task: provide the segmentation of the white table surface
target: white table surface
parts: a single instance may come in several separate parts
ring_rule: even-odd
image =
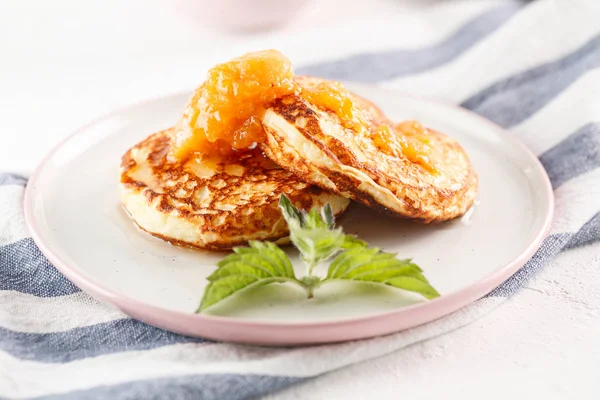
[[[190,18],[184,18],[165,0],[133,1],[22,1],[0,0],[0,119],[2,126],[0,153],[0,170],[29,174],[45,154],[62,138],[84,123],[116,108],[151,97],[191,89],[201,81],[207,68],[215,63],[250,50],[274,47],[289,55],[296,64],[334,57],[358,50],[394,47],[394,37],[373,44],[370,34],[353,35],[352,46],[311,46],[315,39],[326,37],[329,43],[344,43],[350,32],[376,30],[380,20],[396,19],[410,28],[410,16],[424,11],[436,2],[432,0],[418,2],[383,0],[346,1],[342,9],[336,0],[315,0],[286,27],[275,32],[240,34],[216,30]],[[337,371],[268,397],[274,399],[364,399],[377,393],[377,398],[395,399],[401,397],[413,399],[452,398],[474,399],[487,398],[595,398],[600,392],[600,299],[599,246],[595,245],[574,250],[553,260],[527,287],[490,314],[459,331],[412,346],[404,351]],[[451,12],[443,5],[435,11],[440,21],[440,32],[423,33],[424,41],[452,27]],[[586,300],[595,296],[599,301],[593,304]],[[579,276],[589,277],[583,283]]]

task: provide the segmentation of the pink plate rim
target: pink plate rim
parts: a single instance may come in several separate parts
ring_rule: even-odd
[[[150,305],[116,292],[99,284],[74,266],[63,260],[45,243],[33,214],[33,202],[37,180],[40,173],[51,158],[62,145],[91,126],[131,108],[140,107],[166,97],[182,96],[183,92],[145,100],[111,112],[81,127],[56,145],[44,158],[30,178],[25,191],[24,202],[25,219],[33,239],[40,250],[59,271],[77,286],[98,300],[111,304],[130,316],[156,327],[181,334],[215,340],[251,344],[275,346],[290,345],[302,345],[348,341],[384,335],[410,328],[438,319],[465,306],[487,294],[511,276],[531,258],[549,232],[553,216],[554,200],[552,186],[544,168],[536,156],[521,142],[498,125],[468,110],[440,101],[394,91],[403,96],[439,104],[457,110],[471,118],[476,118],[488,124],[490,128],[502,134],[503,138],[516,144],[531,158],[544,180],[545,195],[548,205],[544,219],[543,227],[522,253],[511,262],[480,280],[462,289],[429,301],[365,317],[357,317],[324,322],[293,323],[277,322],[247,321],[225,317],[181,312]]]

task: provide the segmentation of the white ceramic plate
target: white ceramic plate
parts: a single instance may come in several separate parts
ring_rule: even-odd
[[[131,316],[171,331],[221,340],[267,344],[298,344],[349,340],[390,333],[439,318],[485,295],[523,265],[539,246],[549,227],[553,208],[552,190],[546,174],[537,159],[508,133],[484,119],[465,110],[372,87],[349,85],[350,89],[379,105],[393,120],[416,119],[459,140],[471,158],[480,179],[479,195],[475,206],[461,219],[443,224],[427,226],[385,217],[355,204],[338,220],[347,232],[356,233],[368,242],[405,257],[413,257],[442,296],[432,302],[399,290],[365,284],[332,284],[322,286],[311,301],[302,292],[291,286],[273,285],[245,292],[213,308],[212,315],[194,315],[209,275],[222,254],[189,250],[169,245],[138,231],[119,206],[118,185],[120,156],[131,146],[149,134],[173,125],[180,115],[189,94],[164,97],[118,111],[84,127],[58,146],[42,163],[28,184],[25,202],[26,217],[34,239],[42,251],[61,272],[91,295],[115,305]]]

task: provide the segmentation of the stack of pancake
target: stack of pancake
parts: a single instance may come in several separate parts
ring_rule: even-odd
[[[380,212],[425,223],[446,221],[464,214],[473,203],[477,189],[477,177],[465,152],[456,141],[441,133],[422,127],[416,122],[394,125],[374,104],[351,93],[346,94],[360,123],[350,122],[344,114],[306,96],[300,94],[300,90],[339,90],[339,83],[306,77],[295,77],[296,91],[272,99],[253,116],[262,126],[261,140],[243,149],[236,149],[225,156],[198,152],[181,157],[173,157],[181,140],[181,121],[172,128],[153,134],[126,152],[121,163],[121,199],[125,209],[142,230],[175,244],[213,250],[221,250],[244,244],[249,240],[267,240],[284,243],[289,233],[278,206],[280,195],[284,194],[299,208],[308,209],[329,203],[336,215],[343,213],[351,201],[359,202]],[[189,106],[199,97],[193,95]]]

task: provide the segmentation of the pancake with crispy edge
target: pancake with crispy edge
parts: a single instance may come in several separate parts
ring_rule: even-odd
[[[280,195],[285,193],[296,206],[306,209],[325,206],[328,202],[336,215],[341,214],[349,204],[348,200],[318,187],[300,181],[291,173],[281,168],[263,156],[259,148],[242,153],[234,160],[197,159],[191,158],[183,162],[174,162],[168,159],[168,153],[173,141],[174,127],[152,135],[128,150],[122,158],[120,184],[122,205],[139,227],[152,235],[175,244],[213,250],[221,250],[244,244],[249,240],[269,240],[281,243],[286,242],[289,232],[278,206]]]
[[[283,168],[292,172],[303,180],[391,215],[414,219],[425,223],[449,220],[464,214],[472,204],[476,196],[478,180],[466,153],[457,141],[441,133],[430,129],[426,131],[430,152],[428,156],[435,167],[435,173],[403,156],[399,147],[394,155],[382,150],[372,135],[378,127],[389,122],[383,113],[373,104],[355,95],[353,100],[366,123],[366,129],[359,130],[346,127],[343,122],[334,112],[320,108],[296,95],[291,95],[277,100],[265,113],[262,121],[268,138],[261,146],[267,156]],[[322,80],[315,78],[296,79],[303,87],[320,84]]]

